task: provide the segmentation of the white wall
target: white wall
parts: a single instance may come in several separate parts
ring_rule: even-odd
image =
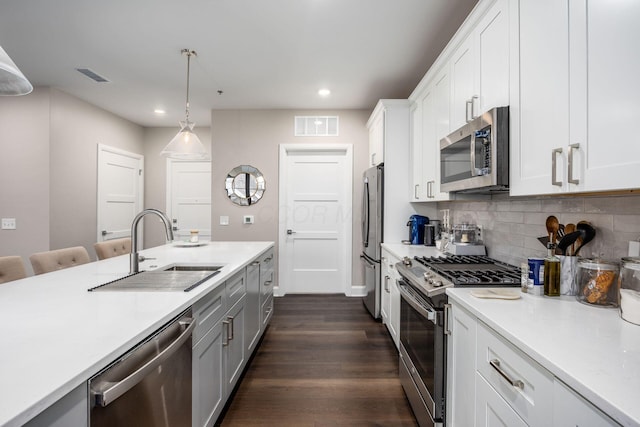
[[[28,265],[28,256],[35,252],[49,249],[49,131],[50,89],[36,88],[30,95],[17,97],[0,97],[0,218],[15,218],[17,222],[17,230],[0,230],[0,256],[20,255]]]
[[[353,242],[352,265],[354,265],[352,280],[355,285],[363,282],[359,259],[359,255],[362,249],[360,242],[360,201],[362,197],[360,177],[367,166],[368,152],[368,132],[365,126],[371,111],[361,110],[334,110],[328,111],[294,110],[213,110],[211,125],[212,149],[212,239],[220,241],[226,240],[237,241],[260,240],[275,241],[277,249],[278,235],[278,156],[280,144],[303,143],[340,143],[353,145],[354,170],[353,193]],[[266,180],[266,189],[263,199],[255,205],[243,207],[237,206],[227,199],[224,183],[227,174],[233,167],[244,164],[252,165],[262,172]],[[339,137],[294,137],[294,115],[339,115]],[[251,225],[243,225],[241,220],[243,215],[254,215],[255,223]],[[230,216],[230,226],[219,226],[219,220],[220,215]]]

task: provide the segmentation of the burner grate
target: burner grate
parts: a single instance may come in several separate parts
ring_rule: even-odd
[[[457,256],[453,255],[444,257],[415,257],[416,261],[452,282],[456,286],[483,286],[506,285],[518,285],[520,282],[520,269],[510,265],[493,259],[487,256],[476,255],[462,256]]]

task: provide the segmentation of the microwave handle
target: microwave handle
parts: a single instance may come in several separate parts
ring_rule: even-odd
[[[470,155],[470,167],[471,177],[476,176],[476,170],[475,166],[476,162],[476,152],[475,148],[476,144],[476,132],[472,130],[471,134]]]

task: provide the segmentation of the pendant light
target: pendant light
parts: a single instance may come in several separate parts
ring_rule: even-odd
[[[186,160],[201,160],[208,159],[209,156],[203,144],[193,130],[195,124],[189,120],[189,97],[190,61],[192,56],[197,56],[195,51],[188,49],[182,49],[181,53],[187,56],[187,68],[186,107],[185,111],[186,117],[184,121],[179,122],[181,129],[163,150],[160,154],[167,157]]]
[[[33,87],[26,77],[25,77],[1,46],[0,48],[0,95],[6,95],[13,96],[29,94],[33,89]]]

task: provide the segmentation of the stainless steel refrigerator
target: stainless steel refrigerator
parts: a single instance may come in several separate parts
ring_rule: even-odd
[[[384,171],[383,164],[365,170],[363,177],[362,225],[362,236],[363,250],[361,257],[364,267],[365,290],[366,294],[362,301],[375,320],[380,318],[381,282],[380,264],[381,252],[380,244],[383,236],[383,183]]]

